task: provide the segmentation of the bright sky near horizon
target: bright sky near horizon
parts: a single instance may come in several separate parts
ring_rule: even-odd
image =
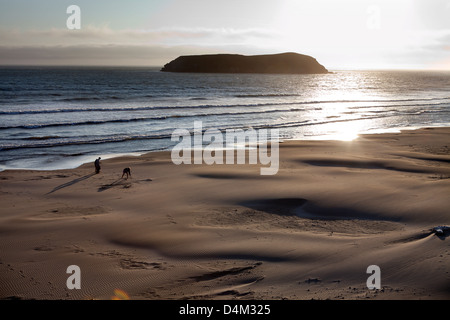
[[[126,1],[50,0],[31,1],[19,0],[0,0],[0,65],[132,65],[161,66],[180,55],[210,53],[266,54],[290,51],[311,55],[329,69],[450,69],[450,0],[229,0],[225,1],[205,0],[130,0]],[[68,30],[66,22],[70,15],[66,11],[70,5],[79,5],[81,29]]]

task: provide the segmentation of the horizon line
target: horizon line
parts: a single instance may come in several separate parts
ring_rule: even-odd
[[[74,68],[78,67],[83,68],[125,68],[163,68],[165,65],[138,65],[134,64],[112,65],[105,64],[105,65],[78,64],[0,64],[0,68],[11,67],[56,67],[67,68],[71,67]],[[385,67],[375,68],[365,67],[357,68],[340,67],[334,68],[327,69],[331,72],[336,71],[440,71],[444,72],[446,71],[450,72],[450,69],[423,68],[401,68]]]

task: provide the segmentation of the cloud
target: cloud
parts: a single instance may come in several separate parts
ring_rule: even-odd
[[[47,46],[56,45],[84,45],[95,44],[100,45],[104,44],[125,45],[178,45],[182,44],[189,45],[199,45],[212,42],[219,43],[237,43],[248,42],[276,37],[274,33],[269,30],[257,29],[209,28],[167,28],[144,30],[146,29],[135,29],[113,30],[106,26],[102,27],[88,26],[78,30],[59,29],[41,30],[10,30],[0,29],[0,42],[4,45],[24,46],[35,45],[43,45]]]
[[[392,53],[393,61],[399,63],[406,62],[412,65],[421,66],[425,68],[442,69],[450,70],[450,30],[443,30],[439,31],[429,31],[421,35],[426,39],[422,43],[410,46],[401,52]]]
[[[178,56],[184,54],[199,54],[203,50],[195,47],[181,46],[167,47],[138,45],[134,46],[128,45],[79,45],[75,46],[28,46],[12,47],[0,46],[0,65],[56,65],[117,66],[123,65],[130,66],[161,66]]]
[[[181,55],[209,54],[224,53],[257,54],[268,53],[263,50],[259,51],[254,48],[239,45],[209,46],[189,46],[185,45],[169,46],[145,45],[77,45],[75,46],[18,46],[14,47],[0,46],[0,65],[55,65],[66,66],[70,65],[87,66],[153,66],[160,67]]]
[[[263,43],[269,39],[276,37],[275,33],[261,29],[205,28],[168,28],[145,30],[113,30],[106,26],[100,27],[88,26],[78,30],[59,29],[39,30],[10,30],[0,29],[0,65],[29,65],[33,64],[44,65],[146,65],[159,66],[170,61],[180,55],[223,52],[246,53],[258,52],[256,43]]]

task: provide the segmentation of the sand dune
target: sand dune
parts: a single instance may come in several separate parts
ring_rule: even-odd
[[[447,235],[439,236],[432,232],[433,226],[450,224],[449,204],[450,178],[449,128],[432,128],[392,134],[367,135],[351,142],[325,141],[291,141],[280,144],[280,169],[276,176],[260,176],[260,165],[173,165],[169,152],[152,153],[139,157],[123,157],[103,161],[101,174],[93,174],[93,163],[71,170],[43,171],[5,171],[0,173],[0,193],[2,200],[0,211],[0,298],[43,299],[111,299],[116,288],[123,290],[133,299],[450,299],[450,250]],[[81,270],[81,290],[69,290],[66,285],[68,265],[78,265]],[[368,265],[378,265],[381,270],[381,290],[369,290],[366,285]],[[133,178],[121,180],[122,168],[132,167]]]

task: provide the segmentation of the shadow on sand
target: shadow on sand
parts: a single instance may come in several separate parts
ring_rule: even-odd
[[[79,182],[87,179],[95,175],[95,172],[91,173],[82,177],[75,179],[69,182],[68,182],[56,187],[52,190],[45,195],[47,195],[59,190],[73,185]]]
[[[123,186],[123,188],[129,188],[131,185],[131,183],[124,183],[122,182],[127,181],[127,179],[120,178],[110,184],[102,185],[99,189],[98,187],[98,192],[101,192],[109,189],[116,186]]]

